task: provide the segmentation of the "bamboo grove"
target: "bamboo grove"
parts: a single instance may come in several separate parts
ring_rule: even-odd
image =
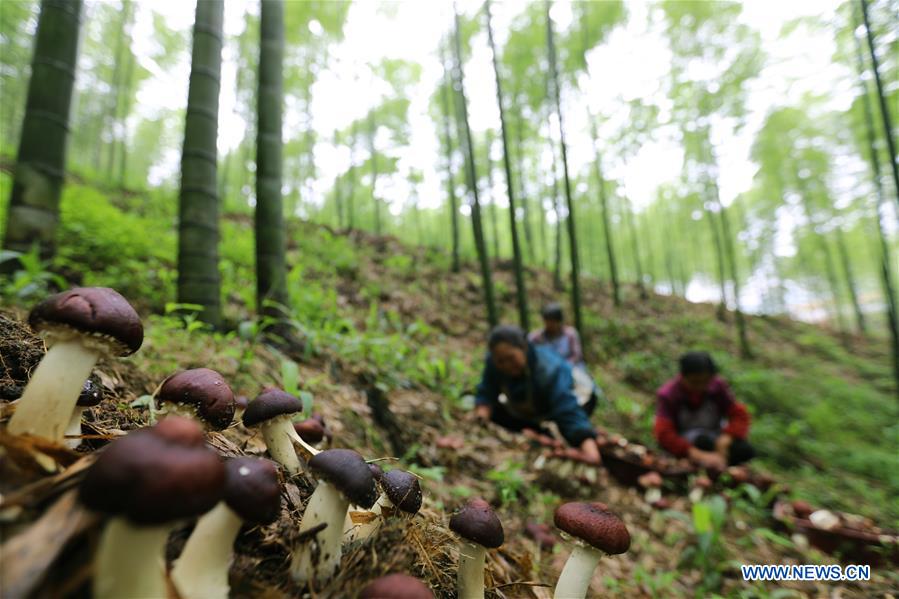
[[[515,274],[514,313],[525,327],[538,307],[527,303],[530,268],[552,268],[559,291],[570,298],[575,324],[590,336],[581,308],[581,279],[599,279],[617,304],[643,301],[651,291],[717,301],[744,357],[753,355],[744,313],[788,314],[825,320],[845,335],[881,335],[892,347],[899,380],[899,321],[896,292],[899,185],[895,119],[899,117],[899,42],[896,0],[850,0],[823,18],[799,17],[776,34],[780,41],[801,30],[831,39],[830,63],[840,75],[843,102],[834,101],[828,88],[784,96],[759,109],[752,92],[778,64],[737,3],[659,1],[643,7],[617,1],[562,3],[536,0],[519,6],[515,15],[488,1],[440,6],[441,32],[426,57],[389,57],[349,65],[340,52],[356,4],[342,1],[248,2],[228,16],[222,0],[198,2],[192,28],[178,27],[149,3],[45,0],[1,3],[2,161],[14,174],[3,240],[5,250],[53,258],[64,177],[75,176],[119,190],[160,189],[159,201],[177,204],[178,251],[177,302],[201,305],[203,320],[221,325],[220,218],[231,213],[255,216],[258,314],[277,320],[287,299],[285,216],[298,216],[343,230],[364,229],[446,253],[448,269],[474,271],[480,280],[486,321],[497,323],[505,310],[492,280],[493,268],[509,259]],[[650,33],[670,59],[652,94],[621,94],[607,46],[631,28]],[[623,173],[646,145],[661,140],[676,141],[679,170],[649,193],[634,194]],[[350,116],[326,134],[316,122],[316,86],[332,74],[349,73],[367,93],[338,100]],[[750,179],[734,194],[725,178],[727,142],[749,132]],[[433,128],[431,171],[411,167],[405,156],[423,114]],[[153,82],[181,70],[190,74],[184,89],[166,89],[175,100],[146,107],[141,103]],[[491,108],[472,95],[471,69],[487,56]],[[598,88],[616,99],[601,106],[590,98]],[[224,96],[233,98],[229,115],[220,114]],[[235,72],[224,90],[223,63]]]

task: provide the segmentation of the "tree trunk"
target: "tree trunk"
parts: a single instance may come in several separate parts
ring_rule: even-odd
[[[631,246],[636,268],[640,298],[646,300],[648,296],[644,280],[644,274],[637,233],[632,206],[629,200],[626,197],[624,208],[631,239]]]
[[[601,168],[601,155],[596,147],[597,133],[592,116],[590,116],[594,147],[594,160],[593,164],[601,205],[601,211],[607,256],[612,286],[613,302],[616,307],[621,306],[620,286],[616,260],[613,243],[606,187]]]
[[[863,335],[867,335],[867,329],[865,319],[859,300],[857,284],[853,272],[850,258],[842,229],[837,227],[836,232],[838,253],[839,252],[841,264],[856,321],[858,332]]]
[[[123,2],[120,27],[116,36],[115,60],[111,84],[111,92],[106,113],[104,116],[105,126],[111,136],[107,148],[107,161],[106,170],[108,182],[112,183],[118,135],[117,129],[121,89],[123,85],[123,66],[125,62],[126,36],[126,29],[128,21],[129,3]],[[128,52],[130,56],[130,46]],[[99,143],[100,139],[95,141]]]
[[[719,210],[726,254],[729,266],[733,287],[735,318],[738,332],[741,357],[750,360],[753,356],[749,343],[745,320],[741,307],[740,300],[739,274],[737,266],[735,251],[727,210],[721,203],[718,194],[717,182],[713,183],[716,202]]]
[[[491,328],[498,324],[498,314],[496,308],[487,248],[484,240],[479,197],[478,192],[473,142],[469,126],[463,76],[460,25],[460,19],[454,3],[454,17],[455,21],[454,36],[455,66],[454,64],[455,87],[458,91],[460,136],[467,159],[466,168],[468,183],[472,197],[471,211],[474,240],[480,264],[488,321]]]
[[[867,0],[860,0],[861,11],[874,77],[884,131],[895,188],[897,194],[896,199],[899,205],[899,163],[897,163],[897,152],[893,136],[892,123],[884,88],[880,74],[879,63],[876,53],[876,46],[872,29],[869,22]]]
[[[567,219],[567,228],[569,239],[571,267],[572,299],[575,326],[579,332],[583,340],[586,334],[584,329],[581,308],[580,284],[579,277],[579,262],[576,232],[574,205],[568,167],[567,151],[561,105],[561,93],[556,62],[556,54],[552,22],[550,16],[550,0],[546,0],[545,4],[546,10],[547,42],[550,70],[552,77],[555,104],[559,121],[560,141],[565,193],[568,211]],[[584,343],[582,347],[586,348],[588,344]]]
[[[498,62],[498,57],[493,36],[490,8],[490,0],[486,0],[485,7],[487,22],[488,41],[491,49],[496,85],[496,92],[499,111],[503,149],[503,160],[509,204],[510,225],[519,317],[520,326],[526,331],[530,330],[527,300],[527,291],[525,286],[522,259],[515,216],[516,208],[514,193],[514,184],[509,152],[509,138],[506,124],[505,105]]]
[[[491,154],[492,143],[493,141],[489,128],[486,132],[486,145],[487,147],[485,159],[487,174],[488,187],[490,199],[490,215],[491,233],[494,259],[499,259],[500,255],[499,245],[499,231],[497,211],[497,199],[494,193],[494,189],[493,166]]]
[[[284,46],[284,0],[261,0],[260,21],[260,49],[258,85],[255,231],[257,283],[257,313],[261,316],[283,321],[288,315],[288,296],[286,286],[286,241],[282,197],[282,118],[283,84],[282,77]]]
[[[216,327],[221,324],[220,291],[220,276],[218,262],[218,230],[219,200],[217,192],[217,132],[221,63],[223,12],[223,0],[206,0],[197,3],[181,169],[179,212],[178,279],[178,302],[201,305],[200,319]]]
[[[135,93],[133,78],[133,71],[136,59],[133,53],[129,49],[124,80],[125,82],[124,96],[123,94],[121,113],[119,118],[122,128],[122,137],[118,140],[119,156],[119,187],[125,189],[127,182],[128,133],[127,125],[127,121],[130,114],[132,104],[132,100]],[[127,4],[133,6],[132,2],[128,1]]]
[[[334,188],[334,196],[338,230],[344,229],[344,219],[343,184],[343,177],[339,174],[335,177]],[[340,141],[336,129],[333,135],[333,145],[336,149]]]
[[[382,231],[381,218],[380,203],[376,195],[376,183],[378,175],[377,158],[375,140],[377,130],[375,124],[373,110],[368,113],[368,121],[371,161],[371,194],[374,212],[374,218],[375,234],[380,235]]]
[[[864,69],[863,53],[859,39],[853,35],[856,46],[856,59],[864,110],[868,157],[872,172],[876,196],[875,211],[875,222],[877,227],[880,250],[881,281],[887,312],[887,319],[891,341],[894,377],[899,397],[899,312],[896,301],[896,291],[893,280],[893,268],[891,264],[891,252],[889,247],[883,215],[887,204],[883,188],[880,161],[876,148],[876,138],[873,115],[868,87],[863,77]]]
[[[347,222],[349,230],[353,230],[355,226],[355,218],[354,203],[356,188],[356,178],[355,155],[355,151],[357,139],[357,123],[355,120],[351,126],[350,155],[350,165],[348,170],[349,186],[349,193],[347,197]]]
[[[715,220],[713,212],[703,203],[703,209],[709,226],[712,233],[715,249],[716,261],[720,291],[720,302],[717,309],[717,317],[722,322],[726,320],[727,303],[725,262],[722,237]]]
[[[562,229],[562,217],[560,207],[560,195],[556,168],[557,158],[555,145],[550,135],[548,140],[551,151],[551,161],[552,191],[553,209],[556,222],[555,227],[553,275],[554,288],[559,292],[563,289],[561,274],[561,253],[563,232]]]
[[[523,225],[527,255],[530,262],[534,263],[535,254],[531,224],[530,210],[526,192],[524,187],[522,178],[520,188],[522,200],[522,209]],[[523,167],[524,143],[523,134],[524,126],[523,117],[519,111],[516,131],[518,172],[523,174],[525,172]],[[509,146],[504,146],[505,151],[509,149]]]
[[[78,48],[79,18],[82,5],[81,0],[43,0],[37,29],[27,99],[9,205],[3,248],[19,252],[28,252],[34,243],[38,246],[41,258],[47,259],[55,254],[56,231],[59,219],[59,205],[66,164],[66,144],[69,131],[69,118]],[[4,273],[16,270],[18,260],[7,260],[0,267]]]
[[[450,91],[452,87],[449,71],[446,66],[447,62],[446,49],[445,44],[440,44],[441,60],[443,68],[444,81],[441,87],[441,108],[443,115],[443,131],[445,143],[446,156],[447,181],[451,227],[451,240],[452,272],[459,272],[460,268],[459,257],[459,238],[458,209],[453,172],[452,147],[452,139],[450,125],[452,118],[451,98]]]

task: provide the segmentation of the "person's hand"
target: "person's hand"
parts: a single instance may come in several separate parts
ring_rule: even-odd
[[[711,470],[723,471],[726,466],[726,461],[721,455],[715,452],[705,451],[699,449],[695,447],[691,447],[689,451],[689,459],[701,467]]]
[[[729,434],[725,433],[717,437],[715,444],[715,452],[719,454],[726,462],[729,455],[729,452],[733,439]]]
[[[597,466],[601,465],[602,460],[597,443],[594,438],[586,438],[580,446],[581,461],[591,465]]]

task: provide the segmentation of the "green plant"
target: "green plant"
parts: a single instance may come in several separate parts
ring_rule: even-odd
[[[38,244],[36,244],[26,253],[4,250],[0,251],[0,264],[10,261],[18,261],[19,267],[10,278],[4,277],[0,286],[0,296],[7,300],[14,300],[25,302],[48,295],[52,286],[58,289],[66,289],[68,285],[64,278],[59,275],[48,270],[49,262],[40,260]]]
[[[723,573],[726,567],[726,554],[722,539],[722,534],[727,515],[727,504],[721,495],[714,495],[693,505],[691,522],[693,531],[693,543],[683,550],[679,566],[699,570],[702,577],[701,590],[708,592],[715,591],[721,587]],[[681,514],[672,513],[673,518]]]
[[[519,499],[524,495],[529,495],[527,482],[522,475],[522,470],[525,463],[509,459],[505,461],[500,465],[491,470],[487,474],[487,479],[493,481],[502,506]]]

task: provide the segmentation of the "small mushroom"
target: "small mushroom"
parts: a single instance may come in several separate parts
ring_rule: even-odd
[[[279,463],[292,475],[300,473],[303,469],[292,442],[296,436],[291,419],[294,415],[302,411],[302,402],[295,397],[277,388],[269,387],[264,390],[256,399],[250,402],[243,416],[243,423],[248,428],[260,427],[268,450],[273,459]]]
[[[798,518],[804,519],[808,519],[811,513],[815,511],[813,507],[807,502],[803,500],[794,500],[791,505],[794,513]]]
[[[195,517],[209,510],[221,499],[225,482],[225,471],[219,455],[205,445],[202,427],[190,420],[173,417],[162,421],[154,427],[137,430],[110,444],[86,472],[79,489],[79,499],[87,508],[111,516],[101,536],[95,560],[93,594],[94,599],[120,599],[124,597],[167,597],[164,549],[173,526],[181,519]]]
[[[561,505],[554,513],[554,522],[557,527],[575,539],[575,548],[567,560],[556,586],[554,593],[555,599],[582,599],[586,596],[593,573],[601,557],[606,554],[611,555],[625,553],[630,545],[630,535],[623,521],[604,504],[599,502],[591,503],[572,502]]]
[[[87,378],[83,384],[82,391],[77,400],[75,409],[73,410],[70,421],[65,433],[65,445],[72,449],[79,447],[82,441],[81,437],[82,433],[81,424],[83,415],[86,410],[99,404],[103,398],[103,389],[91,379]]]
[[[111,288],[77,288],[50,296],[33,308],[29,316],[29,325],[44,336],[48,350],[35,370],[21,397],[16,403],[16,409],[8,425],[8,431],[14,435],[28,434],[62,442],[70,423],[82,386],[100,357],[109,355],[120,356],[130,355],[139,349],[143,340],[143,328],[139,317],[132,307],[122,296]]]
[[[234,398],[235,405],[235,409],[234,420],[241,420],[244,412],[248,406],[250,400],[244,395],[236,395]]]
[[[540,549],[551,550],[555,545],[556,540],[552,533],[550,528],[548,525],[541,523],[535,523],[531,522],[526,524],[525,529],[526,536],[532,538]]]
[[[484,599],[484,571],[486,555],[486,549],[500,547],[504,541],[504,533],[501,522],[488,502],[481,498],[473,498],[449,519],[449,528],[463,539],[460,548],[459,567],[457,581],[458,595],[459,599]]]
[[[276,466],[270,460],[247,457],[237,457],[225,462],[225,483],[223,500],[209,512],[200,518],[172,569],[172,579],[182,599],[227,599],[230,589],[228,576],[234,543],[244,522],[257,525],[266,524],[275,520],[279,512],[281,490]]]
[[[661,489],[663,484],[663,480],[660,474],[655,471],[650,471],[640,476],[637,481],[639,486],[645,489],[644,499],[648,504],[653,504],[662,497]]]
[[[325,428],[319,419],[312,417],[298,423],[294,424],[294,428],[297,434],[306,442],[313,446],[321,442],[325,437]]]
[[[331,578],[338,568],[342,553],[341,544],[344,522],[350,502],[369,509],[377,499],[373,475],[369,466],[357,452],[346,449],[332,449],[323,451],[312,457],[308,463],[309,469],[318,481],[315,491],[309,499],[300,526],[300,533],[310,531],[310,538],[305,538],[299,547],[295,547],[292,555],[291,574],[294,580],[300,584],[312,581],[323,582]]]
[[[419,480],[416,476],[408,472],[399,469],[389,471],[378,478],[383,491],[378,500],[370,511],[374,517],[362,524],[353,527],[344,534],[344,542],[367,539],[377,533],[386,515],[397,511],[411,516],[417,513],[421,507],[422,501],[422,493]]]
[[[233,419],[236,407],[232,390],[220,373],[207,368],[199,368],[180,372],[167,378],[162,385],[157,396],[160,409],[167,414],[195,419],[209,430],[222,430],[228,427]]]
[[[397,573],[381,577],[369,583],[359,594],[359,599],[434,599],[433,592],[422,582],[416,578],[405,574]]]
[[[811,513],[808,518],[816,528],[824,530],[832,530],[840,526],[840,518],[834,513],[825,509],[820,509]]]

